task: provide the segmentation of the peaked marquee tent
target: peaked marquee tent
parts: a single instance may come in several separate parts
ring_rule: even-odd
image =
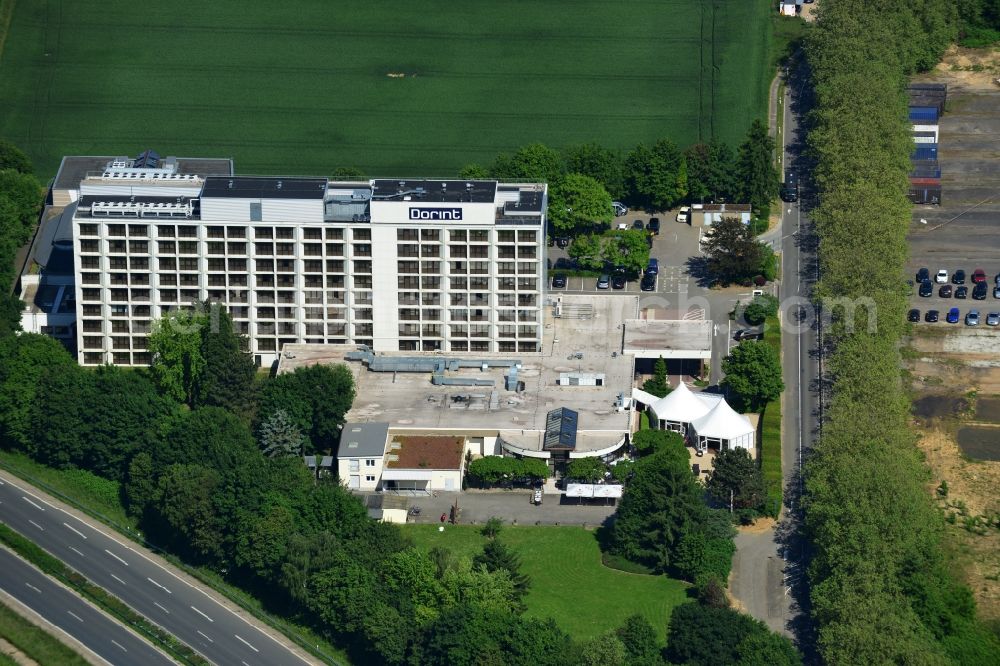
[[[689,435],[698,450],[702,451],[710,445],[715,445],[721,450],[736,448],[752,450],[755,444],[755,429],[747,417],[734,411],[724,400],[720,400],[710,411],[699,418],[691,422]]]

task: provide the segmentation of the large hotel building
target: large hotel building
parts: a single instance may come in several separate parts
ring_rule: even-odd
[[[493,181],[421,180],[373,180],[365,182],[335,182],[324,178],[242,177],[228,173],[199,168],[200,160],[159,159],[146,153],[138,159],[65,158],[83,160],[100,167],[90,171],[69,169],[56,178],[79,183],[53,195],[65,200],[64,222],[71,222],[76,304],[76,348],[81,364],[149,365],[148,337],[153,321],[172,310],[207,300],[225,305],[259,365],[269,366],[289,343],[349,343],[370,346],[374,351],[535,353],[541,348],[545,275],[545,216],[547,193],[545,184],[499,184]]]

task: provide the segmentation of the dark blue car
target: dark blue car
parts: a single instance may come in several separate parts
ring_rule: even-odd
[[[959,322],[960,316],[960,312],[958,308],[952,307],[948,312],[946,321],[953,324]]]

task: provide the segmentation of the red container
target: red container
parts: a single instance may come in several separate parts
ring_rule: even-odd
[[[941,178],[910,177],[909,181],[911,185],[915,185],[928,186],[940,188],[941,184]]]

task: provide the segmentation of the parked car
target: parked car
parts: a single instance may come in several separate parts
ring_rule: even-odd
[[[933,288],[932,284],[928,281],[921,283],[919,289],[919,296],[924,297],[928,297],[932,296],[933,292]]]
[[[649,220],[648,227],[648,231],[655,235],[659,235],[660,229],[660,222],[659,218],[654,217]]]
[[[656,285],[657,276],[655,274],[647,273],[641,278],[640,284],[640,289],[643,291],[655,291]]]
[[[980,322],[980,318],[979,311],[974,309],[968,312],[965,318],[965,326],[978,326]]]
[[[993,295],[995,299],[1000,299],[1000,286],[998,286],[994,288],[994,290]]]
[[[763,331],[752,329],[738,329],[734,335],[734,340],[738,341],[749,340],[763,339]]]
[[[644,230],[644,224],[642,220],[635,220],[633,223],[633,229],[641,231]]]
[[[987,280],[985,272],[982,268],[976,268],[973,272],[971,279],[973,283],[977,284],[981,283],[985,283]]]
[[[567,283],[567,278],[563,275],[557,275],[552,278],[552,287],[557,289],[561,289],[566,287]]]
[[[614,210],[615,216],[625,216],[628,212],[628,208],[622,203],[617,201],[613,201],[612,206]]]
[[[645,274],[658,275],[658,260],[655,258],[650,258],[646,267]]]
[[[972,298],[976,300],[986,300],[988,293],[986,281],[975,283],[972,292]]]
[[[1000,286],[1000,273],[998,273],[995,277],[995,284],[998,286]]]
[[[542,498],[543,494],[542,489],[536,488],[533,493],[532,502],[536,505],[540,505],[542,502]]]
[[[620,290],[625,288],[627,283],[627,279],[625,273],[616,273],[612,278],[611,285],[613,289]]]
[[[966,280],[966,275],[964,269],[956,270],[952,276],[952,282],[957,285],[964,285]]]
[[[952,307],[948,312],[946,317],[946,321],[953,324],[958,322],[960,317],[960,310],[956,307]]]
[[[676,221],[680,223],[690,223],[690,219],[691,209],[689,206],[684,206],[679,209],[676,217]]]
[[[942,285],[938,291],[938,296],[941,298],[951,298],[953,294],[953,287],[950,285]]]
[[[921,313],[919,309],[910,309],[907,316],[907,320],[910,322],[920,322]]]
[[[630,229],[630,227],[627,222],[619,222],[617,225],[617,230],[621,231],[625,231]],[[640,222],[637,219],[636,222]]]
[[[925,322],[934,323],[939,321],[939,310],[928,310],[925,315]]]
[[[935,276],[935,282],[941,284],[947,283],[949,276],[948,272],[944,269],[940,269]]]
[[[968,295],[968,288],[964,286],[960,286],[955,289],[954,296],[957,299],[966,299]]]
[[[570,238],[564,236],[562,237],[557,237],[556,242],[557,246],[561,248],[565,248],[569,246],[570,242]]]
[[[916,274],[916,282],[920,283],[921,282],[926,281],[930,279],[929,270],[925,267],[921,267]]]
[[[990,326],[995,326],[1000,325],[1000,313],[996,312],[989,312],[986,319],[986,324]]]
[[[598,279],[596,284],[596,288],[601,290],[605,290],[610,288],[610,276],[607,274],[601,274]]]
[[[785,178],[780,189],[780,196],[783,201],[788,202],[794,202],[798,200],[799,189],[797,175],[794,170],[788,170],[785,174]]]

